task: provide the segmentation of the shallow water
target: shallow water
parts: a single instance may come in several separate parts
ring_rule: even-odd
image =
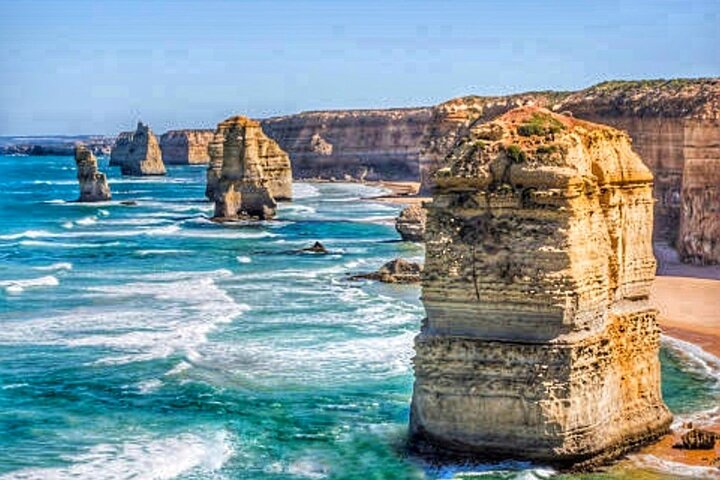
[[[368,271],[397,256],[422,259],[422,247],[399,242],[390,222],[400,208],[359,200],[380,192],[364,185],[295,184],[295,202],[281,205],[276,223],[217,225],[207,220],[213,209],[204,199],[204,167],[171,167],[168,178],[122,178],[101,159],[101,169],[110,172],[113,201],[88,205],[71,203],[78,195],[71,157],[0,157],[0,417],[0,479],[131,478],[317,479],[548,478],[553,471],[524,464],[429,467],[403,453],[412,380],[412,339],[423,315],[418,288],[347,281],[347,274]],[[676,412],[689,417],[718,404],[718,368],[680,343],[669,342],[663,351],[663,389],[668,405]],[[593,478],[676,478],[678,473],[644,458],[643,468],[615,469]],[[320,239],[332,252],[324,257],[295,251]],[[137,200],[137,206],[120,205],[120,200]]]

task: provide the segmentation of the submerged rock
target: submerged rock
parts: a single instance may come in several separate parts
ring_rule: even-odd
[[[682,449],[705,450],[714,449],[716,441],[720,436],[716,433],[710,431],[698,429],[692,429],[681,436],[681,441],[672,447]]]
[[[127,148],[127,153],[120,165],[122,175],[139,176],[165,175],[166,171],[162,160],[162,156],[158,141],[156,137],[149,127],[139,121],[136,131],[134,132]]]
[[[398,258],[383,265],[378,271],[369,273],[352,276],[350,280],[357,280],[364,279],[375,280],[386,283],[419,283],[423,267],[420,264],[408,261],[402,258]]]
[[[419,205],[411,205],[403,210],[396,220],[395,227],[401,237],[404,241],[421,242],[423,241],[427,216],[425,209]]]
[[[75,148],[75,160],[77,168],[77,177],[80,187],[79,202],[91,202],[106,201],[111,199],[111,194],[105,173],[98,172],[97,165],[97,161],[95,156],[84,144],[78,144]]]
[[[448,156],[449,167],[437,171],[433,202],[427,206],[426,259],[421,296],[428,315],[415,342],[415,378],[410,423],[413,444],[421,451],[458,453],[477,457],[511,457],[582,468],[612,459],[667,432],[672,417],[663,402],[660,388],[659,333],[655,310],[647,301],[656,268],[652,250],[652,174],[634,151],[627,134],[611,128],[555,114],[535,107],[514,109],[490,123],[474,125]]]
[[[230,220],[245,217],[267,219],[275,217],[276,200],[289,200],[292,195],[292,175],[289,157],[276,143],[264,134],[258,122],[242,116],[235,116],[220,123],[209,146],[210,162],[207,177],[207,196],[215,202],[215,216],[217,221]]]

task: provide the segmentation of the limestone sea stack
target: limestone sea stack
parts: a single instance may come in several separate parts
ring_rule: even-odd
[[[396,230],[404,241],[422,242],[426,225],[426,220],[427,214],[423,207],[419,205],[412,205],[405,208],[401,213],[396,220],[395,225]]]
[[[672,417],[661,399],[657,310],[647,301],[656,266],[651,243],[653,215],[652,174],[633,150],[627,134],[611,128],[556,114],[534,106],[513,109],[494,121],[473,126],[449,154],[447,166],[436,173],[433,202],[427,206],[426,259],[421,292],[427,315],[415,344],[415,381],[411,411],[411,434],[416,447],[482,457],[499,456],[529,459],[566,467],[585,468],[616,457],[667,432]]]
[[[264,134],[258,122],[243,116],[234,116],[220,123],[208,148],[210,157],[207,180],[207,196],[215,202],[215,218],[219,220],[230,220],[242,217],[252,217],[262,219],[272,218],[275,214],[276,200],[290,200],[292,196],[292,173],[289,157],[275,142]]]
[[[117,137],[112,147],[109,166],[120,166],[127,160],[129,149],[133,139],[134,133],[133,131],[127,131],[125,132],[121,132]]]
[[[91,202],[106,201],[111,199],[111,194],[105,173],[98,172],[96,156],[83,144],[78,144],[75,148],[75,160],[77,168],[77,176],[80,188],[80,193],[79,202]]]
[[[139,176],[166,175],[166,171],[162,159],[162,155],[157,138],[147,125],[139,122],[136,130],[133,134],[127,150],[126,158],[120,164],[122,175]]]

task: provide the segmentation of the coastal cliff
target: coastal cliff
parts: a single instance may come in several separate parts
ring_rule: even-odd
[[[120,165],[122,175],[140,176],[165,175],[166,171],[162,159],[162,155],[157,138],[147,125],[139,122],[136,130],[133,134],[128,146],[126,157],[122,161]]]
[[[189,130],[171,130],[161,135],[159,142],[162,153],[163,162],[167,165],[207,164],[209,161],[208,146],[214,135],[213,130]]]
[[[508,112],[492,122],[473,124],[448,155],[447,166],[437,171],[433,202],[427,206],[426,254],[422,298],[428,315],[416,340],[415,381],[411,411],[411,436],[420,451],[523,458],[580,469],[611,459],[666,432],[671,420],[660,393],[659,334],[655,309],[647,302],[655,271],[651,239],[653,211],[652,174],[633,150],[625,132],[526,106]]]
[[[207,193],[209,198],[215,202],[215,219],[220,221],[231,220],[244,217],[267,219],[275,216],[276,200],[289,200],[292,196],[292,173],[289,157],[274,141],[266,136],[258,122],[242,116],[234,116],[220,123],[209,146],[210,162],[207,179]]]
[[[105,173],[98,172],[96,157],[88,147],[82,144],[76,145],[74,155],[77,168],[77,178],[79,183],[80,191],[79,202],[93,202],[111,200],[111,194]]]
[[[428,108],[410,108],[408,109],[327,111],[309,112],[266,119],[261,122],[263,130],[281,146],[290,156],[294,174],[296,179],[341,179],[350,178],[358,180],[416,180],[419,175],[419,155],[421,142],[432,111]]]

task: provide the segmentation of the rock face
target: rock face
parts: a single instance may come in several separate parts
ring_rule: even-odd
[[[121,132],[117,137],[114,143],[111,151],[110,166],[120,166],[127,161],[129,151],[134,135],[135,131],[128,131],[126,132]]]
[[[235,116],[220,123],[209,146],[210,160],[207,190],[208,197],[215,202],[215,218],[220,219],[234,219],[245,216],[263,219],[272,218],[275,214],[276,200],[289,200],[292,195],[292,174],[290,161],[286,153],[272,140],[264,134],[258,122],[242,116]]]
[[[699,264],[720,264],[720,120],[690,121],[685,122],[683,152],[685,159],[682,178],[680,229],[677,245],[680,254],[684,261]]]
[[[420,282],[420,276],[423,269],[422,265],[399,258],[383,265],[378,271],[366,274],[356,275],[350,278],[354,280],[363,279],[375,280],[385,283],[416,283]]]
[[[83,202],[91,202],[106,201],[111,199],[111,192],[105,174],[98,172],[97,165],[97,161],[93,153],[84,145],[78,144],[75,148],[75,160],[77,168],[77,176],[80,187],[80,196],[78,201]]]
[[[162,153],[162,158],[165,165],[180,165],[207,164],[209,161],[208,146],[214,135],[213,130],[171,130],[160,136],[160,146]]]
[[[419,205],[411,205],[403,210],[396,220],[395,227],[401,237],[405,241],[422,242],[425,230],[427,214],[425,210]]]
[[[139,122],[136,131],[132,134],[132,139],[129,144],[126,157],[120,164],[122,175],[140,176],[165,175],[166,171],[162,160],[162,156],[158,141],[156,137],[149,127]]]
[[[720,435],[710,431],[698,429],[691,429],[690,431],[682,435],[680,443],[674,445],[674,448],[706,450],[714,449],[716,441],[720,436]]]
[[[628,136],[620,131],[531,107],[509,111],[494,122],[474,125],[448,156],[448,166],[437,173],[434,200],[427,208],[426,255],[422,298],[428,315],[416,340],[415,381],[411,411],[411,434],[417,447],[484,456],[490,455],[526,458],[566,466],[584,467],[615,457],[666,432],[672,418],[661,399],[657,312],[647,301],[655,270],[651,241],[653,207],[652,174],[633,151]]]
[[[317,178],[324,179],[350,177],[360,180],[417,180],[419,173],[419,153],[422,138],[430,117],[430,108],[329,111],[308,112],[263,120],[262,126],[267,135],[274,139],[290,156],[295,179]]]

